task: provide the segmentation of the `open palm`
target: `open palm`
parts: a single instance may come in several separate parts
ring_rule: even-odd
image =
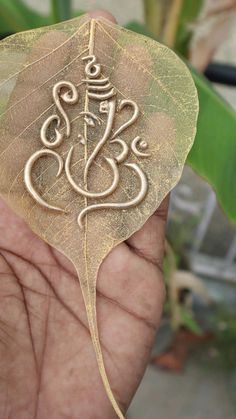
[[[14,418],[21,419],[111,419],[116,417],[105,393],[98,371],[87,323],[79,282],[72,265],[66,258],[51,248],[34,234],[25,223],[8,208],[4,202],[0,201],[0,343],[0,419]],[[154,216],[150,218],[144,227],[125,243],[120,244],[110,253],[101,266],[98,277],[97,298],[98,324],[106,368],[114,394],[121,408],[125,412],[140,382],[148,362],[150,350],[161,313],[164,293],[160,266],[162,261],[164,232],[167,205],[165,201]]]
[[[0,419],[114,419],[116,415],[106,395],[99,373],[87,323],[86,313],[78,278],[72,265],[67,259],[36,236],[30,229],[4,202],[0,200],[0,397]],[[128,241],[117,246],[104,261],[99,271],[97,287],[97,302],[98,326],[107,374],[115,397],[122,410],[126,411],[146,368],[152,343],[160,317],[164,295],[161,269],[167,201],[165,201],[156,214],[152,216],[141,230],[133,235]],[[112,17],[103,13],[108,18]]]

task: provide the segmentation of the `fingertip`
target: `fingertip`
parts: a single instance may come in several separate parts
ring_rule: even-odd
[[[161,269],[162,269],[163,258],[164,254],[164,247],[165,233],[166,221],[168,212],[169,194],[162,202],[158,209],[155,212],[146,222],[141,229],[134,233],[126,242],[137,254],[142,256],[156,265]]]
[[[105,10],[100,10],[94,10],[89,12],[88,14],[90,18],[95,18],[102,17],[114,23],[118,23],[117,22],[114,16],[109,12]]]
[[[168,193],[168,194],[164,199],[158,208],[153,215],[155,215],[160,216],[158,217],[164,220],[162,221],[166,221],[168,216],[169,203],[170,199],[170,193]]]

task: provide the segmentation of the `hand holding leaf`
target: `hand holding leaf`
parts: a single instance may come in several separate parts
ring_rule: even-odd
[[[15,211],[21,215],[36,233],[52,246],[67,256],[76,267],[86,308],[89,327],[101,376],[107,392],[118,417],[123,417],[112,391],[107,376],[104,364],[97,325],[96,296],[96,286],[98,271],[102,262],[110,252],[117,254],[119,248],[124,250],[123,259],[120,263],[122,274],[126,277],[124,262],[129,254],[132,265],[133,256],[124,244],[112,251],[114,247],[126,240],[145,223],[177,181],[181,173],[182,167],[193,140],[196,128],[197,108],[196,91],[188,71],[180,60],[166,48],[152,41],[122,29],[101,18],[92,20],[85,17],[48,28],[17,35],[2,43],[2,54],[5,62],[15,62],[7,74],[0,67],[0,79],[3,97],[1,122],[0,157],[2,196]],[[134,238],[134,248],[140,248]],[[115,380],[126,379],[118,375]],[[18,151],[17,160],[12,157]]]

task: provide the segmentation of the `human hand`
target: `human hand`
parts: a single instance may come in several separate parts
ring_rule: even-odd
[[[0,383],[0,419],[12,418],[23,419],[115,419],[116,415],[106,395],[99,373],[87,323],[86,314],[78,279],[71,263],[63,256],[37,237],[23,221],[10,210],[4,202],[0,201],[0,357],[1,378]],[[150,351],[161,314],[164,297],[164,289],[161,270],[163,254],[165,227],[168,203],[166,199],[156,213],[147,221],[145,225],[126,242],[119,245],[106,258],[99,271],[97,286],[97,302],[98,324],[105,365],[114,395],[123,412],[127,410],[131,400],[141,380],[149,359]],[[103,12],[103,16],[112,19],[110,15]]]

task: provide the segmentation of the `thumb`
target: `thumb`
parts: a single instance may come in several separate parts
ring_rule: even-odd
[[[93,10],[95,11],[90,11],[88,14],[90,18],[95,18],[100,17],[107,18],[105,19],[109,20],[114,23],[118,23],[117,22],[115,18],[110,12],[103,10]]]

